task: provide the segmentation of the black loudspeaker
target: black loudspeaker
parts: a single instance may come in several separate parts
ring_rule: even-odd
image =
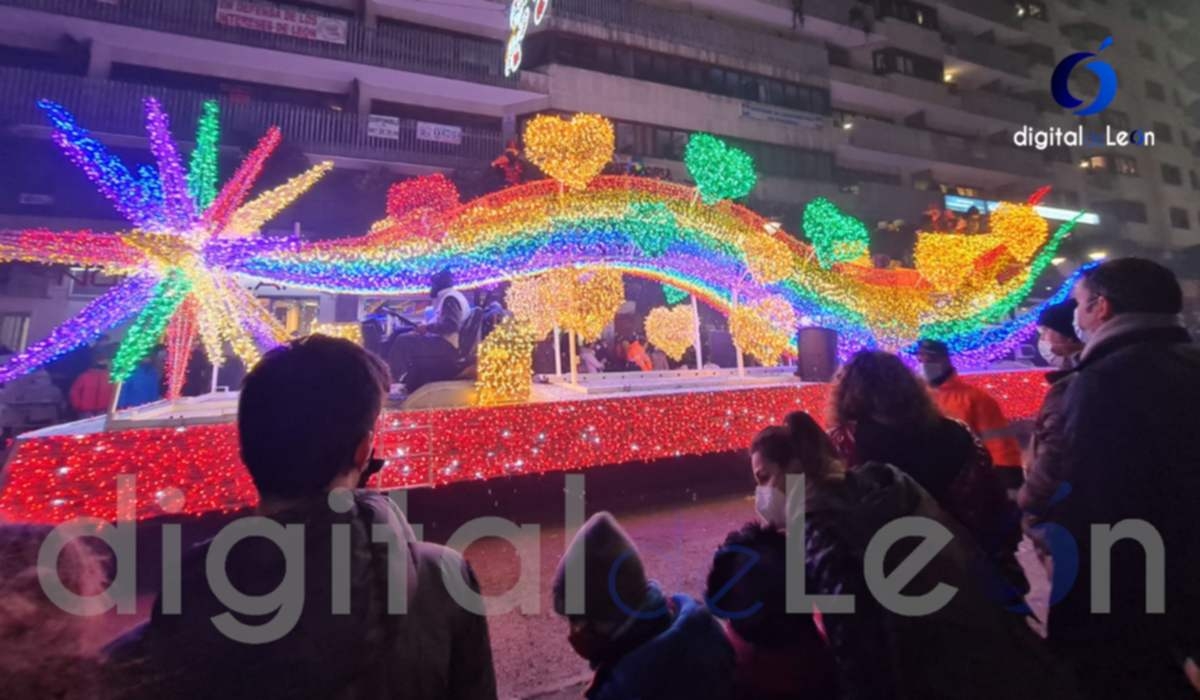
[[[832,329],[812,327],[803,327],[797,331],[797,343],[799,355],[799,365],[797,374],[803,381],[816,382],[828,382],[832,380],[838,366],[837,349],[838,333]]]

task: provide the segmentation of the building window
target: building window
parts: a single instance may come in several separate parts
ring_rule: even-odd
[[[1128,114],[1120,110],[1110,109],[1104,112],[1101,118],[1104,124],[1118,130],[1128,131],[1130,128],[1130,120]]]
[[[1048,21],[1048,15],[1045,3],[1038,0],[1022,0],[1015,3],[1015,5],[1018,17],[1043,21]]]
[[[544,60],[606,73],[746,100],[824,114],[829,112],[828,89],[808,85],[788,83],[751,73],[728,69],[664,54],[636,49],[614,49],[610,46],[580,38],[555,35],[549,38],[552,47]]]
[[[1044,152],[1045,154],[1044,159],[1049,162],[1074,163],[1073,157],[1069,148],[1065,146],[1050,146]]]
[[[1200,190],[1200,179],[1198,179],[1197,174],[1195,170],[1189,170],[1189,177],[1191,186],[1193,190]]]
[[[1173,132],[1170,126],[1161,122],[1154,122],[1153,127],[1153,133],[1155,134],[1156,138],[1166,143],[1173,143]]]
[[[1139,4],[1137,4],[1136,1],[1130,6],[1130,13],[1133,18],[1144,21],[1148,21],[1148,16],[1144,7]]]
[[[930,29],[938,30],[938,19],[937,10],[929,6],[908,0],[883,0],[879,3],[880,15],[893,17],[902,21]]]
[[[1166,94],[1163,85],[1155,81],[1147,80],[1145,84],[1146,92],[1147,97],[1156,101],[1165,102],[1166,98]]]
[[[27,345],[30,319],[30,315],[21,313],[0,313],[0,344],[14,353],[25,351]]]
[[[874,64],[875,72],[880,74],[893,73],[900,73],[917,78],[942,83],[944,76],[944,67],[942,62],[923,56],[904,51],[893,49],[884,49],[874,53]]]
[[[1161,173],[1164,183],[1177,186],[1182,185],[1182,174],[1180,168],[1167,164],[1161,164]]]
[[[1136,43],[1139,55],[1144,59],[1151,61],[1156,61],[1156,56],[1154,48],[1151,44],[1138,39]]]
[[[1182,229],[1190,229],[1190,223],[1188,210],[1176,207],[1169,208],[1169,216],[1172,227]]]
[[[1190,149],[1192,145],[1190,138],[1186,129],[1181,128],[1180,131],[1181,141],[1184,147]]]
[[[1113,160],[1115,167],[1115,172],[1121,175],[1135,177],[1139,176],[1137,160],[1135,158],[1126,156],[1114,156]]]
[[[1093,155],[1086,161],[1088,170],[1095,172],[1107,172],[1110,168],[1109,158],[1107,156],[1097,155]]]
[[[1110,214],[1121,221],[1129,223],[1138,223],[1143,224],[1147,223],[1147,212],[1144,204],[1140,202],[1127,200],[1120,200],[1113,202],[1109,202],[1098,204],[1096,208],[1102,211]]]

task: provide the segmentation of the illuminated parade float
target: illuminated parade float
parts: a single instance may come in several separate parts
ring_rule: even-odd
[[[600,115],[536,116],[523,132],[524,156],[548,177],[463,202],[454,184],[440,174],[415,178],[392,186],[387,216],[362,236],[319,241],[259,235],[263,225],[315,183],[331,166],[320,164],[272,190],[250,197],[254,182],[282,134],[272,128],[222,188],[217,183],[218,114],[214,104],[204,111],[187,168],[158,103],[148,98],[144,111],[155,165],[131,169],[87,133],[61,105],[43,102],[58,144],[131,224],[123,233],[26,231],[0,233],[0,259],[95,268],[125,280],[0,369],[0,382],[19,377],[108,332],[125,330],[110,371],[117,386],[159,345],[166,346],[167,399],[153,404],[25,434],[17,440],[5,470],[0,509],[20,519],[56,521],[80,515],[115,517],[117,474],[137,474],[137,518],[252,506],[256,493],[238,458],[232,393],[179,397],[194,342],[219,367],[228,348],[248,366],[287,335],[244,285],[247,279],[370,298],[426,294],[433,274],[452,268],[458,290],[504,287],[508,315],[479,343],[474,379],[421,389],[384,413],[377,449],[387,461],[375,484],[387,488],[425,486],[743,448],[756,430],[795,408],[823,415],[829,385],[801,382],[780,360],[797,356],[797,327],[836,330],[838,356],[873,347],[902,352],[922,337],[946,341],[961,366],[982,367],[1030,339],[1040,306],[1015,314],[1076,220],[1052,228],[1037,210],[1043,191],[1023,203],[1001,203],[990,212],[988,233],[918,232],[914,268],[877,268],[867,255],[869,232],[863,223],[823,198],[807,203],[798,236],[737,203],[757,182],[750,156],[705,133],[691,136],[684,159],[695,185],[600,174],[613,158],[614,127]],[[652,310],[644,321],[647,340],[677,361],[692,347],[697,369],[574,376],[576,343],[596,340],[624,302],[624,275],[661,282],[669,304]],[[1011,419],[1032,417],[1044,391],[1039,372],[1017,371],[968,375],[999,397]],[[698,354],[700,304],[724,314],[739,359],[737,368],[707,369]],[[533,347],[552,334],[571,349],[567,369],[535,382]],[[1069,290],[1070,280],[1045,303],[1060,301]]]

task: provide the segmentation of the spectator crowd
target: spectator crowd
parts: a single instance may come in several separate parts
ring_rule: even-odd
[[[757,434],[748,447],[756,511],[714,551],[700,598],[661,588],[629,534],[609,512],[594,513],[570,540],[552,581],[550,602],[562,621],[563,640],[593,669],[587,700],[702,700],[1032,698],[1182,699],[1200,697],[1200,539],[1193,530],[1200,497],[1200,351],[1181,323],[1182,291],[1170,270],[1148,260],[1124,257],[1084,270],[1070,300],[1046,309],[1039,320],[1040,342],[1057,358],[1029,445],[1022,451],[994,399],[957,376],[949,346],[933,340],[918,344],[919,375],[894,353],[864,350],[841,367],[825,419],[794,411]],[[177,596],[159,595],[148,621],[103,647],[90,636],[89,617],[63,612],[46,600],[37,550],[46,530],[26,525],[0,526],[0,696],[17,698],[344,698],[489,699],[497,696],[486,613],[462,602],[480,588],[470,565],[453,549],[419,541],[398,506],[364,484],[375,467],[375,427],[388,392],[389,370],[377,357],[349,341],[310,335],[269,352],[244,380],[237,416],[240,452],[262,500],[256,515],[276,538],[258,537],[227,553],[225,577],[254,613],[228,613],[207,569],[219,537],[183,554]],[[103,588],[105,567],[95,553],[75,540],[55,564],[67,589],[80,596]],[[1032,543],[1051,583],[1049,612],[1036,613],[1024,602],[1030,586],[1016,553],[1024,540]],[[297,608],[271,595],[292,572],[283,557],[289,547],[303,555],[298,580],[306,592]],[[272,618],[290,621],[291,631],[276,638],[254,638]]]

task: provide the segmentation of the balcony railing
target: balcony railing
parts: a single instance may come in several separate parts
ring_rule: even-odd
[[[101,2],[97,0],[0,0],[0,6],[9,6],[225,42],[478,82],[516,86],[517,78],[503,76],[503,46],[497,43],[455,37],[414,28],[391,26],[370,28],[349,18],[345,44],[313,40],[224,25],[217,22],[217,0],[121,0],[117,2]]]
[[[966,13],[989,20],[995,23],[1015,28],[1019,23],[1018,18],[1012,5],[998,0],[941,0],[941,4],[949,6]]]
[[[856,122],[849,138],[850,145],[862,148],[929,160],[977,167],[990,170],[1001,170],[1016,174],[1035,176],[1045,171],[1044,164],[1039,155],[991,145],[979,140],[953,136],[872,120],[861,120]]]
[[[899,74],[878,75],[865,71],[836,65],[831,71],[831,79],[835,82],[844,82],[875,90],[882,91],[917,99],[947,108],[958,109],[1019,124],[1034,124],[1038,118],[1037,106],[1029,101],[985,91],[970,91],[951,95],[944,84],[922,80]]]
[[[442,165],[475,164],[493,159],[504,148],[500,131],[463,127],[460,145],[418,140],[415,120],[401,120],[397,139],[368,136],[365,115],[270,102],[233,102],[200,92],[90,79],[8,67],[0,68],[0,121],[10,124],[44,126],[48,124],[35,103],[43,97],[62,103],[91,131],[144,136],[144,119],[139,100],[150,95],[160,99],[180,140],[186,139],[201,112],[201,104],[208,99],[219,99],[223,134],[240,133],[255,139],[273,125],[279,126],[286,140],[307,153],[395,162],[412,162]]]
[[[798,70],[823,72],[826,56],[824,48],[818,44],[778,38],[763,31],[742,30],[730,23],[687,12],[626,0],[554,0],[550,20],[563,19],[594,23],[679,44],[693,46],[702,50],[713,50]]]
[[[965,35],[946,36],[948,54],[973,63],[1023,77],[1029,77],[1029,61],[1026,56],[998,45]]]
[[[1030,101],[982,90],[975,90],[959,94],[965,111],[997,117],[1016,123],[1025,124],[1036,124],[1038,117],[1038,111],[1036,106]]]

